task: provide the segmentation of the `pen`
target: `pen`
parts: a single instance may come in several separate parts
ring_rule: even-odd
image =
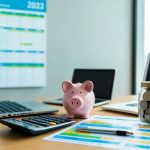
[[[106,129],[102,129],[88,128],[77,128],[76,131],[81,132],[91,133],[102,134],[109,134],[113,135],[128,136],[133,135],[133,132],[121,130],[116,130]]]

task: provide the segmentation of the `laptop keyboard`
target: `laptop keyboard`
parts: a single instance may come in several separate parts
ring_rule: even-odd
[[[32,111],[32,110],[16,102],[11,101],[7,100],[9,101],[0,101],[0,114],[7,113],[22,112],[28,111]]]

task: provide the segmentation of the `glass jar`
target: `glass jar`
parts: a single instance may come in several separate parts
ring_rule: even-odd
[[[141,90],[139,94],[138,103],[139,118],[141,123],[147,125],[145,124],[150,124],[150,81],[142,81],[141,84]]]

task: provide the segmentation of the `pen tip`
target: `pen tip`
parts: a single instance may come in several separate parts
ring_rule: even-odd
[[[127,135],[133,135],[133,132],[127,132]]]

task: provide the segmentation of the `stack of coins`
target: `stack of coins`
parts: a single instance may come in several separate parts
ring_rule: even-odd
[[[146,81],[146,83],[144,82],[143,84],[143,81],[141,85],[144,86],[144,90],[141,95],[139,102],[139,116],[141,121],[146,123],[150,123],[150,86],[149,88],[150,84],[149,82],[149,85]]]

